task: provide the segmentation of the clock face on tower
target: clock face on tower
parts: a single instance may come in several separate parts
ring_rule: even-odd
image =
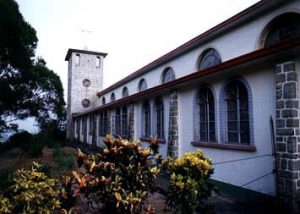
[[[90,106],[90,100],[88,99],[83,99],[81,103],[83,107],[87,108],[88,107]]]

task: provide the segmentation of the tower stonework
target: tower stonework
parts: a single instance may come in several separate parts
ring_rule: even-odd
[[[67,110],[67,138],[72,140],[71,138],[73,130],[72,115],[77,113],[81,113],[95,106],[96,100],[97,98],[96,93],[103,89],[103,62],[104,58],[107,54],[106,53],[90,51],[87,50],[69,49],[65,58],[65,61],[68,61],[68,87]]]

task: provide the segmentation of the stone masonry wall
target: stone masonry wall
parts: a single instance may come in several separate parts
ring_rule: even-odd
[[[294,61],[281,64],[277,64],[275,70],[276,74],[276,151],[278,171],[278,192],[279,196],[290,204],[294,210],[299,211],[300,205],[299,201],[300,197],[300,141],[299,118],[299,92],[297,75]]]
[[[178,156],[179,137],[178,134],[178,91],[177,89],[173,89],[170,94],[169,109],[169,121],[168,140],[168,144],[167,155],[172,157],[177,158]]]

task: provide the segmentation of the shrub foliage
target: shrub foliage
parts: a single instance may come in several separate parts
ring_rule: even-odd
[[[31,170],[25,170],[21,169],[14,173],[12,183],[9,187],[5,193],[0,195],[0,213],[50,213],[50,211],[59,208],[61,204],[60,200],[61,194],[58,188],[57,189],[58,182],[56,179],[52,179],[47,176],[42,172],[40,172],[41,165],[34,163]]]
[[[183,156],[175,160],[169,157],[163,162],[163,167],[166,168],[170,178],[168,187],[167,192],[167,197],[166,202],[167,206],[174,209],[179,212],[184,213],[192,213],[195,211],[205,210],[207,204],[205,203],[207,199],[211,194],[213,186],[209,181],[209,179],[213,172],[212,163],[210,159],[205,156],[201,150],[197,150],[199,151],[185,153]]]
[[[67,195],[75,195],[82,192],[90,204],[97,203],[102,205],[97,207],[106,213],[113,213],[117,212],[124,213],[140,213],[142,202],[145,200],[149,193],[155,191],[155,186],[156,176],[159,171],[157,167],[153,167],[147,159],[151,154],[150,149],[141,147],[138,141],[128,141],[120,138],[116,139],[110,136],[107,136],[104,141],[106,147],[100,152],[93,155],[85,155],[79,149],[78,158],[77,156],[78,163],[81,168],[79,171],[73,171],[73,177],[75,178],[77,185],[75,188],[68,188],[73,192]]]

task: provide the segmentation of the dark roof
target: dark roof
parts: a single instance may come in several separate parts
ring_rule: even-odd
[[[155,60],[124,78],[105,89],[97,93],[98,96],[101,96],[108,92],[137,77],[173,59],[186,52],[191,50],[223,33],[230,29],[238,26],[246,22],[251,18],[256,16],[260,16],[263,12],[275,7],[282,5],[283,3],[288,1],[282,0],[262,0],[237,14],[205,32],[187,42],[168,53]]]
[[[266,48],[260,49],[241,56],[235,58],[224,62],[218,65],[196,72],[190,74],[166,83],[148,89],[144,91],[133,94],[127,97],[123,98],[117,100],[98,107],[93,108],[84,112],[72,116],[76,117],[84,115],[88,113],[95,112],[99,110],[104,109],[110,108],[120,104],[125,103],[133,102],[143,97],[151,97],[164,91],[167,91],[173,88],[191,84],[194,81],[198,81],[202,79],[211,75],[217,75],[221,72],[233,72],[237,70],[241,66],[250,65],[247,63],[254,63],[254,61],[257,65],[260,63],[265,64],[265,62],[274,62],[277,60],[281,61],[284,58],[291,55],[298,55],[300,50],[300,37]]]
[[[68,49],[68,51],[65,58],[65,61],[68,61],[70,57],[72,52],[81,53],[96,55],[100,55],[105,57],[107,54],[108,53],[98,52],[85,50],[75,49]]]

